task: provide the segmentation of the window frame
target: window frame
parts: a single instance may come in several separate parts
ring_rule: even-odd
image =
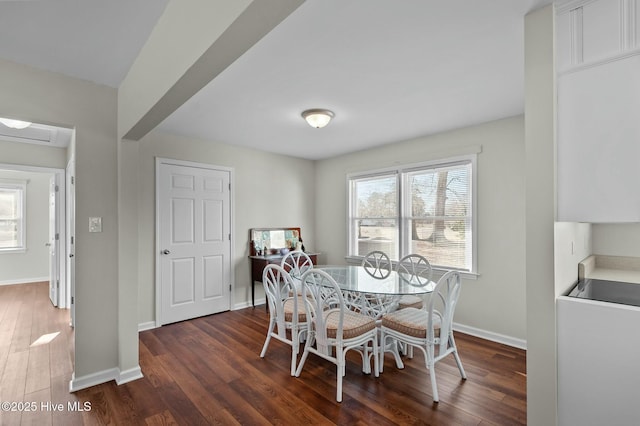
[[[376,220],[374,219],[385,220],[395,220],[397,224],[396,229],[396,238],[398,242],[398,249],[400,252],[400,244],[401,244],[399,232],[402,221],[400,214],[400,183],[401,175],[397,173],[397,169],[386,169],[373,171],[369,173],[360,173],[347,176],[347,186],[348,208],[347,217],[348,223],[347,227],[348,231],[348,238],[347,257],[362,260],[365,256],[355,256],[351,254],[354,252],[354,240],[352,232],[357,232],[352,228],[355,220],[353,213],[356,206],[354,206],[355,199],[352,195],[352,181],[356,180],[373,179],[381,177],[395,177],[396,205],[398,209],[397,214],[393,217],[368,217],[363,219]],[[390,253],[391,259],[393,257]]]
[[[426,171],[464,164],[470,164],[470,187],[471,195],[470,205],[471,213],[470,224],[471,228],[470,239],[471,261],[469,270],[450,267],[434,266],[434,270],[444,272],[453,269],[459,271],[466,277],[475,279],[479,275],[477,266],[478,262],[477,190],[477,154],[453,156],[417,163],[405,164],[384,168],[350,173],[346,175],[347,217],[347,261],[360,262],[364,255],[355,255],[354,236],[357,231],[354,227],[355,212],[353,188],[352,184],[355,180],[396,175],[396,192],[398,213],[396,230],[398,241],[398,259],[409,253],[411,245],[411,238],[408,224],[413,218],[410,208],[410,198],[402,193],[409,190],[408,179],[409,174],[419,171]]]
[[[19,238],[19,245],[11,247],[0,247],[0,254],[5,253],[19,253],[27,251],[26,220],[26,215],[27,181],[18,181],[20,182],[0,180],[0,189],[17,190],[20,194],[20,214],[18,219],[19,223],[19,228],[18,232]]]

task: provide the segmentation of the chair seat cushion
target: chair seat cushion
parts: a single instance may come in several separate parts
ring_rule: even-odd
[[[410,307],[416,308],[418,309],[422,308],[423,304],[423,300],[421,297],[412,295],[403,295],[398,302],[398,309],[404,309]]]
[[[425,310],[414,308],[408,308],[404,309],[400,309],[391,313],[387,314],[382,317],[381,326],[391,329],[406,335],[419,338],[426,338],[427,334],[428,314]],[[436,323],[437,318],[434,317],[434,334],[438,337],[440,333],[440,325],[439,321]]]
[[[293,320],[294,306],[294,298],[290,298],[284,301],[283,307],[285,320],[285,321],[290,322]],[[304,300],[301,295],[297,297],[298,319],[298,323],[306,323],[306,315],[304,305]]]
[[[376,329],[375,320],[370,317],[347,310],[345,310],[343,320],[343,338],[347,339],[359,336],[371,330]],[[324,312],[327,330],[327,337],[332,338],[336,338],[340,314],[340,309],[332,309]]]

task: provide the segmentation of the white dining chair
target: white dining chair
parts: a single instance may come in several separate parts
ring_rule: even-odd
[[[363,365],[362,369],[364,373],[371,373],[370,359],[372,354],[374,361],[373,372],[377,378],[379,369],[378,338],[375,320],[368,316],[351,311],[346,307],[341,290],[335,281],[327,272],[317,269],[310,269],[302,275],[302,297],[304,301],[307,320],[307,333],[305,347],[295,374],[299,377],[309,354],[312,353],[335,364],[337,379],[336,398],[337,402],[342,402],[342,384],[346,371],[346,353],[350,350],[355,350],[361,355]]]
[[[307,319],[301,298],[291,277],[282,267],[276,264],[268,264],[263,271],[263,283],[268,304],[269,314],[269,323],[266,338],[259,357],[264,358],[272,337],[292,347],[290,376],[295,376],[297,358],[302,335],[306,332]]]
[[[388,255],[384,251],[375,250],[366,254],[363,259],[361,265],[364,270],[372,277],[381,280],[389,277],[392,271],[393,267],[392,263]],[[354,293],[347,296],[353,299],[349,301],[352,306],[360,305],[363,313],[369,312],[369,315],[375,315],[375,307],[382,306],[393,306],[389,309],[396,309],[396,297],[387,297],[379,295],[370,295]]]
[[[382,279],[387,277],[390,275],[392,268],[392,264],[388,255],[382,251],[376,250],[368,253],[364,256],[361,266],[373,277]]]
[[[414,286],[426,286],[431,280],[433,271],[431,266],[426,258],[418,254],[409,254],[400,259],[396,267],[396,271],[400,277],[402,279]],[[423,307],[424,298],[413,295],[403,295],[398,301],[398,308],[401,309],[409,307],[413,307],[419,309]]]
[[[288,272],[297,288],[298,294],[301,294],[301,288],[300,279],[303,273],[314,267],[313,262],[307,254],[299,250],[295,250],[287,253],[281,260],[281,267]]]
[[[424,354],[426,366],[430,374],[434,402],[439,402],[435,371],[435,364],[450,354],[453,354],[462,379],[466,379],[466,374],[457,350],[453,334],[453,318],[455,309],[461,289],[461,283],[460,274],[456,271],[449,271],[441,277],[431,295],[426,309],[409,308],[397,310],[382,317],[381,326],[381,338],[380,347],[384,349],[387,338],[420,349]],[[399,368],[404,368],[402,361],[399,357],[395,358]],[[383,372],[384,360],[380,359],[380,372]],[[383,356],[384,351],[380,351]]]

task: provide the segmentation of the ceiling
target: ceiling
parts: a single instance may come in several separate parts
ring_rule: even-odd
[[[319,159],[520,114],[524,107],[524,15],[552,0],[404,0],[400,2],[385,0],[308,0],[277,27],[157,127],[161,131],[310,159]],[[117,88],[164,10],[168,0],[50,0],[46,1],[0,1],[0,57],[17,62]],[[324,129],[310,128],[299,115],[308,108],[328,108],[336,114],[334,120]]]

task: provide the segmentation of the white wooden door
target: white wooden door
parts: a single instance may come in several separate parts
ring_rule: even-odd
[[[58,237],[57,216],[56,212],[57,206],[57,188],[55,176],[51,176],[49,184],[49,239],[47,243],[49,250],[49,293],[51,302],[54,306],[58,306],[58,288],[59,284],[58,261],[57,252],[58,254]]]
[[[230,309],[230,263],[230,171],[159,162],[158,189],[157,187],[159,231],[158,240],[160,272],[160,302],[159,323],[165,324],[220,312]]]

